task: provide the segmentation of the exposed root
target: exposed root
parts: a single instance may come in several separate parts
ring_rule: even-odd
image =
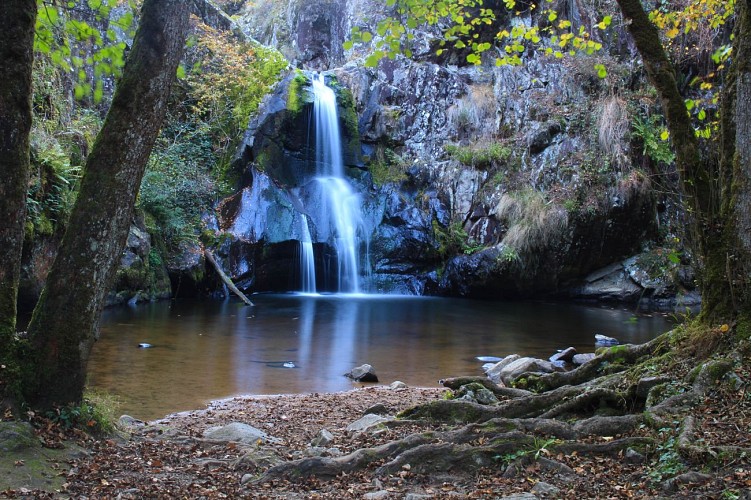
[[[401,474],[405,471],[418,474],[456,474],[473,473],[484,467],[508,465],[507,472],[512,475],[521,464],[545,460],[544,456],[580,454],[620,456],[627,450],[654,450],[659,445],[655,438],[643,436],[639,427],[646,423],[655,428],[670,426],[678,416],[686,416],[717,387],[717,382],[734,368],[726,358],[705,363],[686,376],[643,377],[643,366],[627,374],[613,372],[625,369],[648,356],[663,353],[669,344],[664,336],[646,344],[618,346],[604,350],[593,360],[570,372],[524,376],[540,393],[498,386],[484,377],[461,377],[442,380],[445,387],[456,391],[469,384],[478,384],[493,392],[501,401],[494,405],[484,405],[464,400],[438,400],[404,411],[393,425],[448,425],[456,428],[412,435],[376,448],[363,449],[339,458],[306,458],[270,468],[258,482],[265,482],[280,478],[292,480],[313,476],[324,479],[382,463],[374,473],[379,476]],[[685,460],[698,463],[751,456],[751,449],[733,446],[708,446],[695,442],[695,417],[684,417],[676,443],[677,450]],[[625,413],[617,416],[590,415],[604,408]],[[559,418],[573,415],[580,417],[579,421],[567,422]],[[646,400],[649,406],[641,413]]]
[[[694,439],[695,427],[696,425],[694,416],[687,416],[683,421],[677,440],[678,451],[685,460],[695,463],[705,463],[720,459],[727,460],[734,460],[746,457],[751,456],[751,448],[740,447],[736,446],[700,446],[695,444]]]
[[[568,400],[560,403],[540,415],[541,418],[554,418],[567,413],[572,413],[583,409],[589,406],[600,406],[604,403],[616,408],[625,409],[625,401],[619,394],[612,390],[603,388],[597,388],[579,394]]]
[[[318,457],[307,458],[291,461],[272,467],[265,472],[257,482],[262,483],[275,479],[297,480],[313,476],[324,479],[329,479],[350,471],[364,467],[373,462],[398,455],[404,451],[426,443],[429,439],[419,434],[413,434],[403,439],[391,442],[375,448],[360,449],[348,455],[334,458]]]
[[[526,390],[506,387],[498,385],[494,383],[486,377],[456,377],[441,380],[440,382],[443,386],[453,390],[459,390],[462,386],[475,383],[480,384],[492,392],[500,399],[504,399],[528,396],[534,394]]]

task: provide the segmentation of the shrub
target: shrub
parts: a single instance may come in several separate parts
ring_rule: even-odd
[[[472,85],[469,90],[468,94],[459,99],[447,112],[449,123],[457,132],[460,136],[477,137],[486,137],[492,135],[495,129],[496,101],[492,86]]]
[[[469,146],[449,145],[444,146],[445,151],[454,159],[465,165],[473,167],[482,170],[488,169],[495,163],[505,162],[510,158],[512,153],[510,148],[496,142],[490,142],[488,143],[477,143]]]
[[[66,222],[75,201],[79,179],[81,175],[81,166],[71,164],[69,155],[55,138],[39,130],[33,130],[31,140],[31,154],[32,174],[27,193],[27,217],[28,229],[31,234],[52,235],[57,224]]]
[[[187,124],[172,124],[158,140],[158,145],[152,153],[140,189],[138,205],[154,218],[158,230],[162,235],[168,248],[176,248],[183,239],[196,239],[201,215],[208,210],[215,198],[216,184],[209,172],[215,161],[210,135],[202,130],[196,130]]]
[[[391,149],[387,148],[384,150],[379,150],[376,155],[376,160],[371,162],[368,167],[375,185],[380,186],[389,183],[399,183],[407,179],[405,171],[406,165],[404,159]]]
[[[650,158],[656,163],[673,163],[675,156],[667,139],[666,130],[659,115],[655,114],[645,118],[639,116],[635,116],[633,124],[633,136],[641,141],[643,146],[643,153]]]
[[[446,227],[442,226],[435,218],[432,222],[432,227],[434,236],[438,245],[438,253],[442,260],[446,260],[458,254],[472,254],[485,247],[470,239],[461,222],[456,221],[451,223]]]
[[[603,101],[601,112],[598,119],[597,125],[599,146],[611,159],[616,166],[622,167],[628,164],[628,156],[626,150],[628,138],[629,126],[629,115],[625,101],[617,96],[612,96]]]
[[[568,225],[568,214],[565,209],[554,204],[546,201],[542,193],[532,190],[527,190],[519,192],[503,194],[495,211],[499,219],[506,219],[509,228],[501,243],[514,250],[518,255],[530,253],[550,246],[562,233]]]

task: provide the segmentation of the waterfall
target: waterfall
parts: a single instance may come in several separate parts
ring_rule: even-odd
[[[327,87],[322,74],[313,75],[312,88],[314,98],[313,117],[315,128],[315,180],[320,190],[319,206],[309,212],[315,224],[325,237],[327,235],[337,253],[337,280],[339,292],[360,293],[359,260],[359,245],[358,229],[362,226],[360,197],[345,178],[336,97],[333,89]],[[305,289],[305,279],[311,280],[315,292],[315,272],[312,262],[312,242],[311,245],[310,265],[302,263],[303,291],[312,291]],[[302,241],[302,259],[306,259],[306,241]],[[304,225],[303,236],[308,229],[306,220]]]
[[[307,216],[302,215],[302,238],[300,242],[301,248],[300,258],[301,272],[301,290],[305,293],[316,293],[316,288],[315,265],[314,259],[312,238],[311,239]]]

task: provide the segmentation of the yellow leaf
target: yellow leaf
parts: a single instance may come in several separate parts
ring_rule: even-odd
[[[661,140],[666,141],[667,141],[669,137],[669,133],[667,130],[663,130],[661,134],[660,135]]]
[[[723,333],[727,332],[729,330],[729,326],[728,324],[724,324],[720,327],[720,331]]]

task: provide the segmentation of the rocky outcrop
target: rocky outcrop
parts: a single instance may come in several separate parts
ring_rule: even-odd
[[[655,283],[620,262],[658,241],[659,201],[647,178],[634,167],[628,139],[628,112],[586,61],[555,60],[533,55],[522,67],[464,66],[458,58],[453,66],[432,55],[428,36],[416,35],[414,59],[383,60],[376,69],[363,67],[360,47],[345,51],[342,45],[352,25],[371,29],[384,13],[384,5],[368,0],[334,0],[312,4],[291,0],[287,2],[255,2],[240,9],[239,23],[247,34],[281,49],[299,68],[327,69],[339,95],[348,174],[363,196],[370,242],[371,291],[513,298],[546,294],[625,301],[650,299],[652,305],[670,305],[676,293],[691,292],[688,286]],[[234,278],[255,289],[289,289],[300,230],[310,166],[306,114],[310,101],[305,74],[297,73],[286,78],[249,127],[235,165],[246,169],[244,190],[221,204],[221,227],[234,241],[222,248]],[[319,266],[331,254],[324,237],[313,235]],[[614,264],[613,272],[598,271]],[[240,216],[253,207],[257,213]]]
[[[116,274],[112,290],[107,296],[107,305],[111,305],[127,303],[134,304],[138,302],[170,298],[172,291],[168,274],[160,253],[152,245],[152,238],[141,220],[136,220],[130,228],[125,248],[121,257],[120,266]]]

